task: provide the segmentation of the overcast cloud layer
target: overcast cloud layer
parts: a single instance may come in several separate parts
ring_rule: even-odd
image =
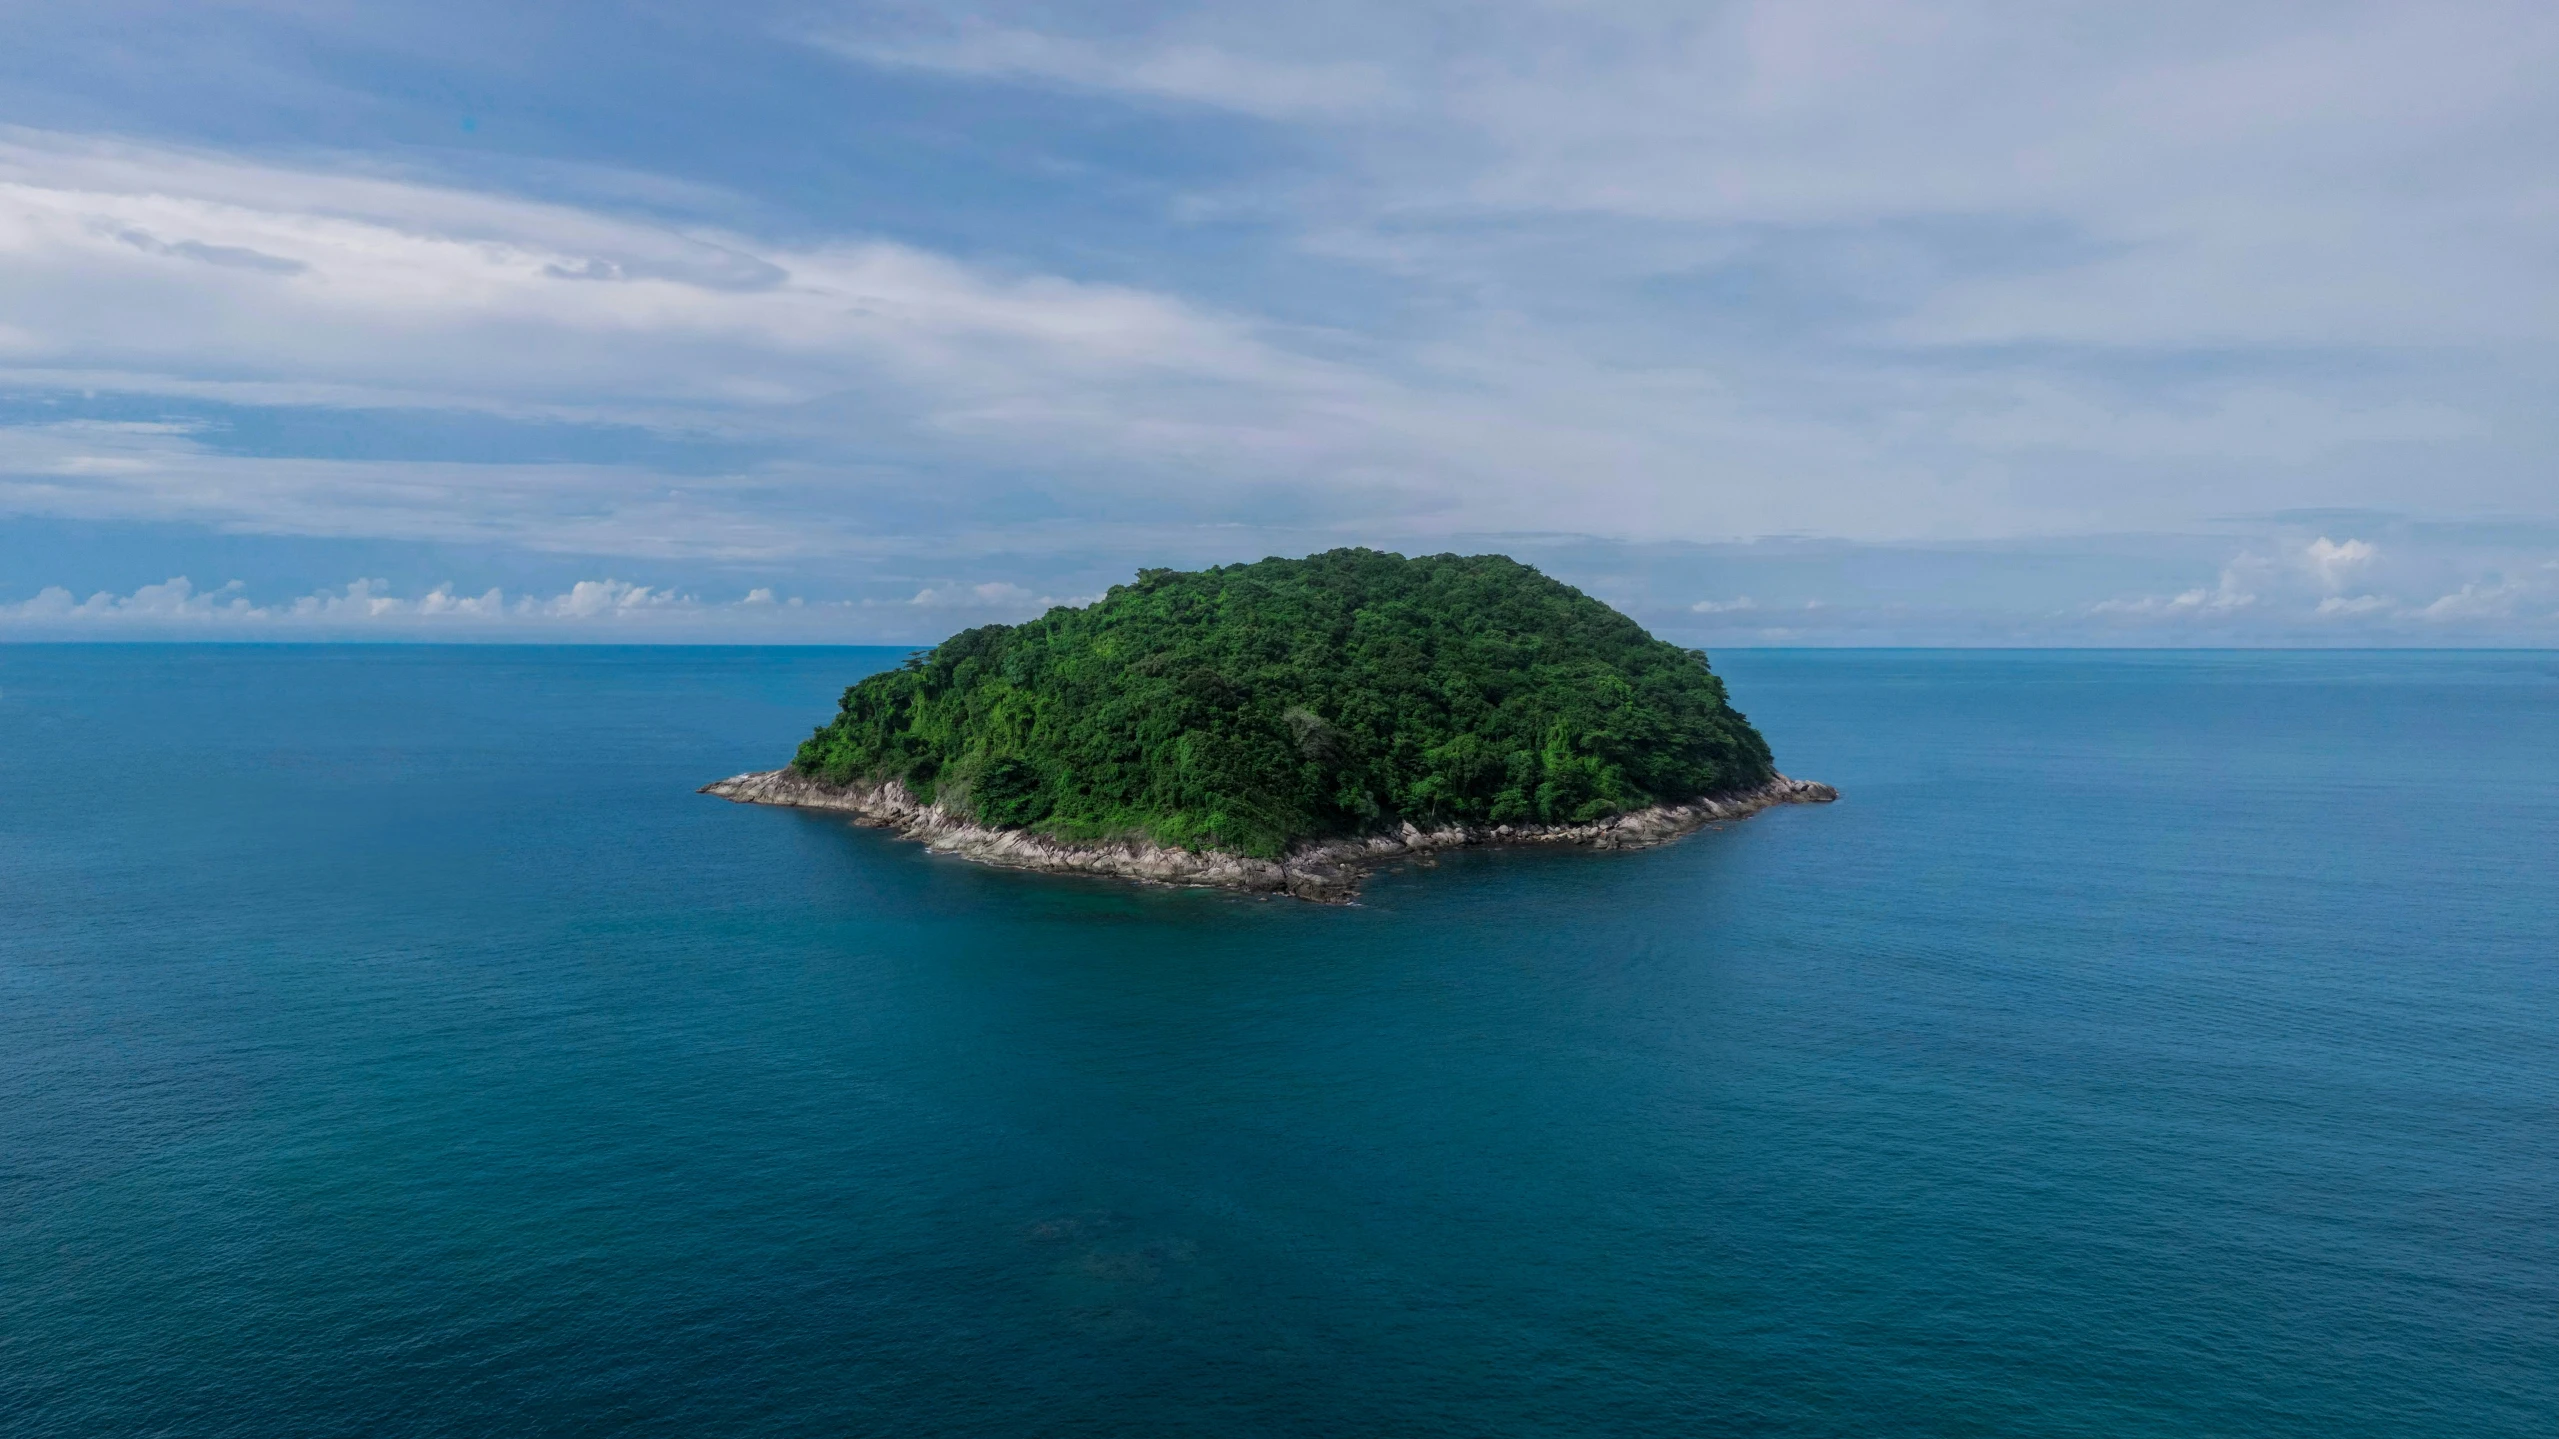
[[[913,641],[1090,597],[1133,571],[1354,544],[1519,553],[1680,637],[1716,643],[2535,643],[2558,642],[2559,180],[2559,11],[2532,5],[1559,4],[1373,5],[412,5],[306,3],[0,5],[0,585],[0,635],[564,635]]]

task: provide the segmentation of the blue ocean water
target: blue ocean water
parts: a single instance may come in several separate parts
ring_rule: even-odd
[[[0,648],[0,1433],[31,1435],[2545,1435],[2559,1430],[2559,656],[2535,654],[1724,653],[1718,663],[1789,771],[1846,794],[1639,854],[1481,853],[1382,877],[1347,910],[983,870],[823,817],[697,798],[702,781],[778,761],[846,683],[894,651],[202,647]]]

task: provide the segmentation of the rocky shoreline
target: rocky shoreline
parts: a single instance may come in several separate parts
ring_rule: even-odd
[[[1301,844],[1279,860],[1161,847],[1141,839],[1073,843],[1020,830],[990,830],[936,806],[922,804],[895,779],[874,787],[834,787],[787,769],[734,776],[702,787],[699,792],[740,802],[837,811],[948,853],[998,866],[1048,872],[1105,876],[1168,885],[1225,888],[1330,903],[1352,902],[1369,870],[1404,859],[1472,845],[1565,844],[1626,850],[1663,843],[1715,822],[1739,819],[1776,805],[1831,802],[1839,796],[1830,785],[1778,776],[1756,788],[1625,813],[1587,824],[1462,826],[1423,830],[1407,822],[1397,831]]]

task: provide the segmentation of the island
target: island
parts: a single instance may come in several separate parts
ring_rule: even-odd
[[[1616,850],[1650,845],[1776,805],[1836,800],[1832,787],[1778,774],[1766,741],[1730,703],[1705,654],[1657,639],[1610,606],[1503,555],[1407,557],[1358,548],[1187,572],[1150,568],[1086,608],[1058,607],[1027,623],[970,629],[855,684],[785,768],[719,780],[701,791],[741,802],[835,810],[954,854],[996,865],[1348,902],[1377,866],[1472,844],[1569,844]]]

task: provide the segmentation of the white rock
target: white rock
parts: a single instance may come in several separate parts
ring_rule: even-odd
[[[1610,850],[1664,843],[1717,820],[1740,818],[1775,805],[1834,802],[1838,793],[1829,785],[1777,776],[1758,788],[1634,811],[1587,824],[1456,826],[1426,831],[1405,820],[1395,833],[1301,843],[1278,862],[1225,852],[1168,848],[1137,837],[1089,843],[1065,841],[1030,831],[986,829],[937,805],[924,805],[897,780],[874,786],[834,787],[787,769],[737,775],[705,786],[699,791],[740,802],[839,811],[944,852],[989,864],[1037,871],[1100,874],[1144,882],[1280,893],[1314,901],[1345,903],[1355,898],[1367,868],[1411,852],[1484,844],[1585,844]]]

